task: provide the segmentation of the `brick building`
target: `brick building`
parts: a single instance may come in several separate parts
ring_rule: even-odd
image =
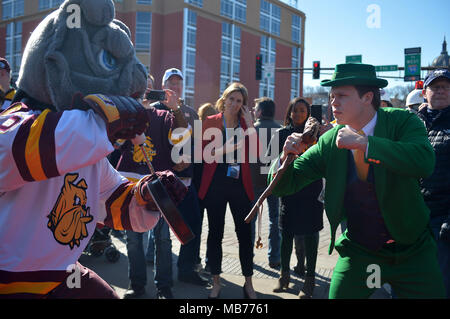
[[[276,115],[277,120],[283,118],[285,108],[292,97],[301,95],[303,85],[302,74],[295,72],[275,72],[273,77],[255,81],[256,54],[262,54],[263,64],[270,63],[276,67],[289,68],[303,67],[305,14],[297,9],[297,1],[259,0],[115,0],[116,18],[127,24],[131,31],[138,57],[156,79],[157,86],[161,86],[161,79],[165,69],[171,67],[180,68],[185,75],[184,90],[186,103],[196,108],[205,102],[215,102],[230,81],[240,81],[249,89],[250,101],[259,96],[273,97],[278,105]],[[0,56],[5,56],[12,64],[13,76],[17,77],[22,53],[31,32],[45,16],[61,4],[63,0],[0,0]]]

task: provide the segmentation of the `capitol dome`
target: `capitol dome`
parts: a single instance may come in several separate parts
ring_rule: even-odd
[[[440,55],[434,59],[431,65],[431,66],[436,67],[446,67],[446,68],[450,67],[450,59],[447,50],[447,45],[445,37],[444,36],[444,41],[442,47],[442,51]]]

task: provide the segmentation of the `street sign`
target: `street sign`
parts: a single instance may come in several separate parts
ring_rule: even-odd
[[[375,66],[375,71],[378,72],[386,72],[397,71],[398,69],[398,65],[383,65],[379,66]]]
[[[421,64],[421,49],[422,48],[419,47],[415,48],[409,48],[404,50],[405,54],[405,66],[404,81],[415,81],[420,80]]]
[[[275,65],[272,63],[265,63],[263,69],[263,76],[265,79],[269,79],[274,77],[275,69]]]
[[[362,55],[352,55],[350,56],[346,56],[346,63],[362,63]]]

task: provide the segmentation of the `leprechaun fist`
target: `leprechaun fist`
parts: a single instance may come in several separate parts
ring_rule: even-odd
[[[145,130],[148,124],[148,120],[145,108],[136,100],[134,98],[122,96],[109,96],[101,94],[92,94],[84,97],[83,101],[89,105],[94,111],[102,117],[106,124],[107,132],[109,140],[113,143],[118,139],[131,139],[138,135],[142,134]]]

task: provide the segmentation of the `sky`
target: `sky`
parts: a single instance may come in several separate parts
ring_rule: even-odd
[[[337,64],[344,63],[346,55],[362,55],[362,63],[377,65],[397,65],[404,68],[405,59],[404,48],[421,47],[421,66],[429,66],[435,57],[441,53],[444,36],[446,36],[448,51],[450,47],[450,0],[302,0],[298,0],[298,9],[304,12],[306,16],[305,27],[305,54],[304,67],[312,67],[313,61],[319,60],[322,67],[333,67]],[[332,71],[323,71],[319,80],[312,80],[312,74],[307,72],[304,76],[304,86],[319,86],[320,80],[330,78]],[[388,88],[407,84],[401,79],[397,80],[386,78],[389,82]],[[403,77],[403,70],[394,72],[383,72],[382,75],[397,76]],[[426,75],[423,70],[422,76]]]

